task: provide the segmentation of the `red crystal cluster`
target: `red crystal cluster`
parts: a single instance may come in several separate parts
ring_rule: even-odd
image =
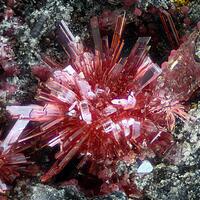
[[[26,158],[22,152],[18,150],[17,149],[16,141],[18,140],[18,137],[26,126],[29,121],[28,120],[24,120],[22,121],[18,120],[15,124],[12,129],[3,141],[0,141],[0,193],[3,193],[10,188],[7,184],[11,184],[16,178],[16,177],[20,176],[20,172],[25,172],[27,169],[27,165],[28,165],[32,164],[26,160]]]
[[[42,181],[46,182],[56,175],[69,163],[72,158],[76,156],[80,159],[79,168],[87,164],[89,173],[101,177],[104,171],[109,178],[109,173],[102,170],[104,166],[126,157],[128,155],[134,155],[131,162],[135,162],[138,157],[143,163],[137,168],[137,173],[145,174],[152,171],[152,166],[148,159],[157,155],[159,156],[165,154],[173,144],[173,139],[170,131],[174,128],[176,115],[185,121],[191,118],[185,111],[180,102],[186,100],[198,86],[198,81],[196,82],[191,79],[196,74],[195,80],[199,80],[198,75],[200,71],[200,67],[191,57],[191,52],[186,51],[184,44],[177,52],[173,52],[167,63],[163,64],[163,74],[161,68],[151,60],[148,54],[150,37],[139,38],[130,53],[129,57],[121,57],[121,52],[123,48],[124,42],[121,38],[125,23],[125,16],[119,16],[116,25],[111,44],[109,45],[108,36],[101,39],[98,21],[95,16],[91,20],[92,33],[95,46],[95,52],[88,51],[78,39],[74,37],[66,25],[64,21],[61,21],[58,28],[58,37],[63,48],[67,54],[71,59],[71,63],[63,69],[58,69],[54,70],[51,77],[46,82],[41,84],[37,97],[38,105],[18,106],[8,106],[7,109],[13,117],[17,119],[18,127],[14,127],[8,136],[18,141],[18,146],[25,148],[32,146],[32,140],[39,141],[41,148],[47,146],[53,147],[59,144],[60,150],[55,154],[56,161],[48,172],[42,177]],[[35,121],[41,124],[31,131],[21,134],[23,129],[31,121]],[[189,70],[187,64],[189,62],[193,62],[194,67]],[[196,32],[189,41],[191,45],[197,34]],[[9,143],[13,143],[12,139],[9,139]],[[180,76],[180,71],[184,72]],[[3,146],[8,146],[8,142]],[[106,177],[103,175],[103,181]],[[129,181],[126,180],[127,185]]]
[[[101,40],[98,25],[98,21],[96,17],[91,19],[91,24],[95,47],[95,53],[85,51],[81,42],[77,41],[63,21],[60,23],[58,34],[63,47],[67,54],[71,57],[72,63],[62,70],[56,70],[48,81],[39,89],[38,96],[38,101],[46,104],[43,106],[36,105],[17,107],[19,106],[12,106],[7,108],[14,117],[43,122],[39,129],[22,139],[23,142],[41,134],[45,143],[52,147],[58,144],[60,145],[60,150],[56,155],[57,161],[49,171],[42,178],[43,181],[47,181],[53,176],[61,171],[72,158],[78,153],[83,157],[81,164],[85,163],[87,160],[92,161],[90,169],[92,173],[95,168],[97,163],[104,163],[107,159],[111,160],[119,158],[126,155],[131,151],[141,152],[144,140],[147,139],[146,134],[148,130],[149,143],[155,140],[153,135],[158,131],[161,135],[157,127],[145,114],[149,94],[148,90],[152,91],[153,84],[152,83],[161,73],[161,68],[152,61],[148,54],[149,47],[148,45],[150,38],[139,38],[128,57],[120,58],[121,51],[125,42],[120,40],[125,23],[125,17],[119,16],[117,22],[112,42],[110,47],[107,36]],[[153,129],[151,133],[149,126]]]

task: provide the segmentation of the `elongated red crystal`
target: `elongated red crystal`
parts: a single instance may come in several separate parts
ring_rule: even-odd
[[[166,33],[168,39],[172,46],[173,47],[177,48],[180,44],[180,39],[176,28],[173,20],[171,15],[166,10],[160,9],[160,18],[163,25],[163,27]]]
[[[4,140],[0,142],[0,193],[3,193],[10,189],[9,185],[13,183],[16,178],[19,177],[21,172],[25,172],[28,165],[32,164],[32,162],[27,161],[27,159],[23,153],[18,148],[18,143],[17,143],[21,135],[29,121],[30,120],[24,120],[18,119],[17,121],[8,134]]]

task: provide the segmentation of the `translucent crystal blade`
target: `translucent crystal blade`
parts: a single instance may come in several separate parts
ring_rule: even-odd
[[[29,122],[29,120],[19,119],[18,119],[15,124],[10,131],[3,142],[1,144],[2,148],[3,146],[4,151],[7,151],[11,146],[11,145],[17,141],[26,127]]]
[[[153,63],[148,63],[144,68],[137,73],[135,78],[134,79],[133,84],[132,82],[129,86],[130,90],[132,88],[134,93],[137,95],[140,91],[154,80],[162,73],[162,69],[157,65]]]
[[[167,36],[170,42],[173,47],[176,47],[180,45],[180,39],[175,25],[170,13],[165,10],[161,9],[160,10],[160,18],[162,23]]]
[[[126,19],[125,21],[125,13],[123,16],[119,16],[117,20],[117,23],[116,24],[114,33],[111,46],[111,49],[116,49],[117,46],[121,38],[125,23]]]
[[[149,47],[147,46],[151,38],[149,37],[139,37],[137,41],[136,42],[136,43],[131,51],[130,56],[129,54],[128,60],[126,66],[127,66],[127,70],[131,70],[131,69],[135,70],[139,69],[138,68],[143,62],[146,57],[149,50]]]
[[[78,55],[82,54],[81,53],[79,48],[78,47],[78,43],[66,24],[62,19],[58,27],[58,38],[60,42],[60,43],[63,47],[67,54],[74,59],[76,59]]]
[[[90,23],[91,25],[93,38],[95,46],[95,50],[100,51],[98,52],[102,53],[102,42],[100,33],[99,29],[98,18],[96,17],[92,17]]]
[[[84,101],[81,101],[79,105],[80,107],[81,115],[84,121],[89,124],[92,122],[92,115],[89,108],[88,102],[86,100],[82,100]]]

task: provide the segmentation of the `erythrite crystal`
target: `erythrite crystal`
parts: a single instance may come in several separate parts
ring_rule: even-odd
[[[48,172],[42,177],[42,181],[47,181],[57,174],[69,163],[72,158],[76,156],[81,159],[78,168],[86,164],[88,168],[88,172],[99,177],[108,177],[109,165],[132,154],[132,163],[136,162],[136,158],[140,159],[142,162],[138,169],[138,173],[148,173],[152,171],[152,165],[148,160],[156,155],[162,156],[170,149],[173,144],[173,139],[170,131],[174,128],[176,115],[184,120],[189,120],[190,116],[185,112],[183,107],[180,102],[187,99],[197,86],[190,77],[194,75],[193,72],[197,72],[195,78],[199,80],[198,76],[200,71],[199,64],[196,64],[190,53],[190,49],[186,50],[181,49],[174,53],[168,62],[163,65],[163,75],[161,68],[151,60],[148,54],[150,37],[139,38],[133,48],[129,56],[121,58],[121,53],[124,43],[121,39],[122,34],[125,24],[125,16],[118,16],[113,38],[109,46],[108,37],[101,38],[98,21],[96,17],[91,19],[91,25],[95,48],[95,52],[90,51],[86,51],[82,43],[74,37],[63,20],[58,27],[58,36],[60,43],[72,61],[62,69],[58,69],[52,70],[52,74],[46,83],[42,84],[38,92],[37,99],[40,105],[15,106],[8,106],[7,109],[13,117],[23,122],[22,127],[30,120],[40,122],[39,126],[19,137],[20,133],[15,133],[19,143],[24,148],[29,147],[32,140],[38,141],[41,147],[48,146],[52,147],[59,145],[60,149],[55,156],[56,161]],[[124,179],[117,185],[122,189],[126,190],[130,181],[124,175]],[[190,60],[195,65],[189,69],[186,65]],[[49,66],[56,67],[49,61]],[[190,42],[196,37],[191,36]],[[114,183],[113,188],[117,188]],[[134,186],[131,191],[135,191]],[[179,69],[182,64],[183,68]]]
[[[17,141],[19,137],[28,123],[30,121],[28,120],[21,120],[19,118],[9,133],[4,140],[0,142],[0,193],[3,193],[10,188],[7,184],[11,184],[20,174],[20,172],[27,171],[26,166],[30,164],[27,160],[23,153],[18,150],[17,147]]]
[[[172,18],[171,14],[166,11],[167,10],[160,9],[160,18],[163,25],[163,27],[170,43],[171,43],[172,47],[178,47],[180,43],[180,39],[174,23]]]
[[[198,89],[200,80],[200,63],[196,60],[195,59],[195,48],[198,43],[199,33],[198,31],[194,31],[188,38],[188,39],[185,43],[181,44],[181,45],[177,51],[173,50],[170,55],[168,59],[168,62],[164,62],[162,67],[163,71],[163,79],[160,79],[159,82],[158,86],[156,90],[161,94],[167,98],[171,99],[171,104],[173,104],[177,105],[178,102],[176,102],[172,103],[172,99],[181,102],[183,101],[187,101],[191,96],[194,92],[194,91]],[[188,67],[191,66],[193,67]]]
[[[142,15],[142,11],[138,8],[135,8],[134,13],[136,16],[141,16]]]
[[[112,30],[115,26],[117,18],[118,15],[116,11],[106,10],[105,9],[99,17],[98,16],[99,25],[100,29],[105,29],[112,28]]]

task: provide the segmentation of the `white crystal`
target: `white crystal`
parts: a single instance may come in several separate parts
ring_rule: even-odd
[[[80,90],[81,94],[83,97],[88,99],[92,99],[96,96],[92,90],[91,86],[90,85],[86,80],[82,79],[78,80],[77,79],[77,83]]]
[[[110,102],[112,102],[112,104],[117,105],[123,105],[121,106],[126,105],[128,104],[128,100],[124,99],[114,99]]]
[[[69,111],[73,110],[73,108],[74,110],[77,105],[79,103],[76,101],[69,107]]]
[[[103,124],[103,128],[106,133],[112,132],[115,127],[115,126],[114,122],[110,119],[104,123]]]
[[[34,105],[30,104],[32,105],[24,106],[7,106],[6,109],[12,116],[17,117],[21,119],[25,119],[30,118],[30,113],[31,113],[33,109],[40,110],[44,109],[43,108],[42,106]]]
[[[140,136],[141,128],[141,123],[137,121],[135,121],[133,126],[132,126],[134,129],[134,138],[136,138]]]
[[[111,100],[111,103],[115,105],[120,105],[124,107],[124,109],[128,109],[133,108],[135,107],[136,101],[135,97],[132,92],[128,97],[128,99],[115,99]]]
[[[125,136],[131,135],[130,134],[130,126],[128,122],[129,121],[125,119],[121,121],[124,131]]]
[[[67,115],[72,117],[76,117],[77,115],[77,114],[76,110],[69,110],[71,111],[67,112]]]
[[[70,104],[74,103],[75,99],[76,101],[76,97],[75,93],[70,90],[66,90],[65,92],[58,92],[57,96],[59,100],[60,99],[62,101]]]
[[[77,74],[77,73],[71,65],[69,65],[62,70],[65,72],[66,72],[71,76],[76,76]]]
[[[82,100],[79,105],[81,113],[82,118],[86,123],[90,124],[92,121],[92,117],[91,113],[89,109],[89,106],[87,100]]]
[[[1,144],[2,148],[3,146],[4,152],[8,150],[12,144],[16,142],[29,122],[29,120],[19,119],[18,119],[15,124],[10,131],[3,142]]]
[[[142,174],[147,174],[152,172],[153,171],[153,167],[151,163],[147,160],[144,160],[137,170],[137,173]]]
[[[128,97],[128,104],[133,106],[134,107],[136,103],[136,99],[134,95],[133,96],[133,92],[131,92],[131,93]]]
[[[128,135],[132,134],[132,137],[135,138],[136,138],[140,136],[140,122],[136,121],[132,118],[128,118],[130,119],[123,119],[120,123],[120,124],[123,129],[125,136],[130,136]]]
[[[100,88],[96,88],[95,90],[95,94],[100,95],[106,93],[106,91]]]
[[[108,120],[107,121],[103,123],[103,128],[106,134],[107,133],[113,133],[114,137],[117,138],[119,137],[118,134],[121,130],[120,126],[118,126],[120,125],[115,123],[110,119]]]
[[[111,105],[107,106],[103,111],[104,115],[107,116],[108,116],[118,111],[117,110],[117,109]]]
[[[131,117],[128,121],[129,126],[133,125],[135,122],[136,121],[132,118]]]

